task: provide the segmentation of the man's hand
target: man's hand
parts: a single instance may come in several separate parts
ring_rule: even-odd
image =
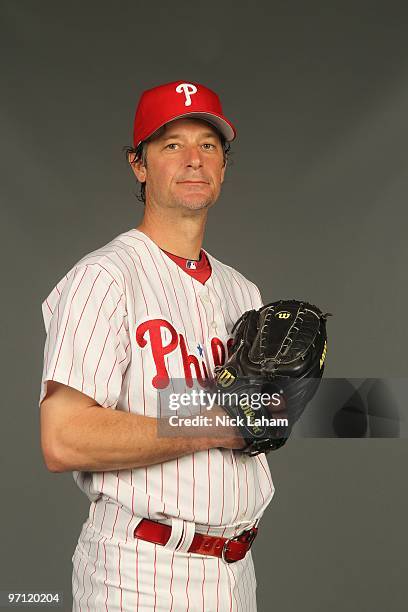
[[[231,425],[218,426],[215,436],[216,446],[236,450],[243,450],[247,444],[240,432],[239,428],[231,424]],[[278,403],[276,397],[271,395],[269,404],[264,401],[264,406],[268,408],[271,418],[288,418],[287,406],[283,395],[280,395],[280,399]],[[226,416],[227,412],[220,406],[215,406],[210,413],[214,418],[215,422],[215,416]],[[224,436],[220,437],[219,431],[221,428],[226,432]]]
[[[216,416],[224,417],[228,416],[225,410],[219,406],[214,406],[207,414],[212,417],[211,439],[214,441],[213,448],[225,448],[235,450],[241,450],[245,448],[246,443],[239,430],[239,428],[234,425],[230,424],[221,425],[223,424],[216,425]],[[226,419],[227,424],[230,419]]]

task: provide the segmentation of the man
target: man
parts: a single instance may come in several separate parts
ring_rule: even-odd
[[[224,116],[218,96],[202,84],[177,81],[145,91],[139,100],[134,123],[134,147],[128,151],[131,167],[142,188],[145,210],[140,225],[121,234],[107,244],[83,256],[57,284],[42,305],[47,335],[40,400],[42,448],[47,467],[54,472],[72,471],[77,484],[91,502],[88,519],[84,522],[72,560],[73,610],[246,611],[256,611],[256,583],[250,547],[260,519],[275,492],[265,455],[249,456],[239,451],[246,445],[236,429],[216,435],[202,427],[195,435],[163,436],[157,434],[159,394],[181,380],[190,389],[193,380],[208,389],[214,367],[223,363],[228,355],[233,324],[244,311],[263,305],[258,288],[235,270],[221,262],[201,248],[208,212],[219,196],[226,169],[228,144],[236,136],[234,127]]]

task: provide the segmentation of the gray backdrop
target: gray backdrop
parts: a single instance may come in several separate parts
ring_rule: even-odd
[[[90,503],[74,484],[71,474],[51,474],[45,469],[39,445],[39,397],[44,339],[40,302],[78,259],[139,222],[142,206],[135,198],[136,184],[124,161],[121,147],[130,143],[135,104],[143,89],[180,78],[202,82],[219,92],[226,114],[239,129],[221,198],[211,212],[204,246],[218,258],[241,271],[261,287],[264,301],[293,296],[308,299],[336,314],[329,322],[328,377],[406,377],[408,330],[406,322],[406,235],[408,66],[407,7],[403,2],[181,2],[64,2],[11,0],[1,2],[2,81],[1,112],[1,155],[3,316],[1,462],[2,470],[0,590],[63,590],[70,610],[71,557]],[[406,470],[408,447],[406,439],[292,439],[283,449],[268,456],[277,494],[264,515],[253,550],[258,582],[258,608],[261,612],[406,610]]]

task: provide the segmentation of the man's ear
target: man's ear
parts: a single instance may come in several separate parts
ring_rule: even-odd
[[[224,179],[224,177],[227,166],[228,161],[226,160],[223,167],[222,166],[221,175],[221,183],[223,183]]]
[[[141,158],[135,160],[135,154],[131,153],[130,153],[128,157],[128,160],[131,167],[138,181],[142,183],[146,181],[146,167],[144,166]]]

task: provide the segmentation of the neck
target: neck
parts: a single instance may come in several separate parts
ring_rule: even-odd
[[[165,211],[161,210],[156,212],[147,208],[141,222],[136,229],[142,232],[152,239],[159,247],[175,255],[188,259],[198,260],[203,240],[205,227],[207,216],[207,210],[195,211],[187,211],[188,215],[183,211],[179,218],[175,218],[174,214],[167,216]]]

